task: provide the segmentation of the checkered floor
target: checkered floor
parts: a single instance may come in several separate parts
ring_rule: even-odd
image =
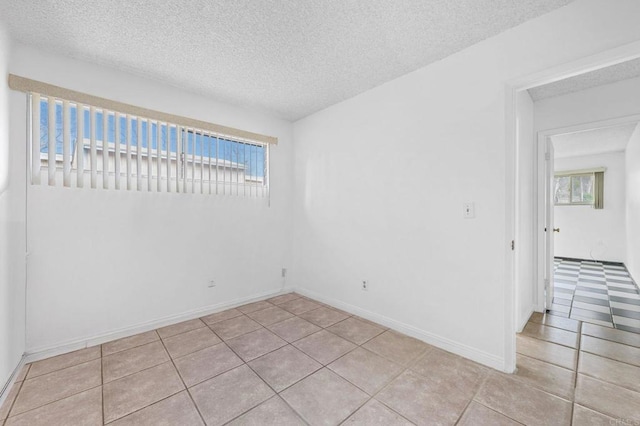
[[[556,258],[555,263],[553,303],[550,312],[552,314],[632,332],[640,333],[640,291],[623,265],[619,264],[604,264],[600,262],[572,260]]]

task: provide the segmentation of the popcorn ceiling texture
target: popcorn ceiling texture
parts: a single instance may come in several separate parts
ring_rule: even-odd
[[[540,100],[575,92],[631,78],[640,77],[640,59],[636,59],[576,76],[530,89],[529,92],[534,102]]]
[[[627,124],[607,127],[585,131],[559,135],[551,137],[554,147],[554,156],[558,158],[585,155],[592,155],[610,152],[615,152],[624,151],[638,123]]]
[[[240,106],[265,110],[286,119],[296,120],[383,83],[436,61],[526,21],[568,4],[572,0],[314,0],[165,0],[161,1],[123,0],[0,0],[0,18],[5,20],[17,41],[80,59],[102,64],[158,80]]]

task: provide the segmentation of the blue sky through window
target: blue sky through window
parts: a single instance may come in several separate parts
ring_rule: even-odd
[[[208,165],[209,157],[214,164],[217,155],[220,162],[227,161],[244,165],[247,175],[256,178],[264,178],[265,147],[259,146],[182,130],[183,151],[188,161],[194,153],[196,157],[204,156],[204,163]],[[134,117],[130,120],[131,147],[136,148],[139,135],[141,140],[142,152],[146,154],[148,135],[152,150],[157,150],[158,131],[161,151],[167,151],[167,144],[171,153],[177,153],[177,140],[178,128],[164,124],[150,123],[145,120],[141,121],[140,132],[138,136],[138,119]],[[41,99],[40,106],[40,153],[48,153],[50,136],[49,131],[49,102],[45,99]],[[55,102],[55,123],[54,130],[55,150],[56,154],[63,155],[63,103]],[[71,152],[75,153],[78,138],[77,117],[78,112],[76,105],[70,103],[70,144]],[[96,110],[95,124],[96,144],[100,147],[105,136],[104,116],[102,110]],[[107,115],[106,130],[106,141],[112,144],[116,142],[116,115],[112,113]],[[119,116],[119,122],[120,148],[123,153],[126,149],[127,121],[126,116]],[[84,126],[80,136],[88,141],[90,137],[90,110],[86,107],[83,112],[84,116]],[[196,158],[197,163],[201,160]]]

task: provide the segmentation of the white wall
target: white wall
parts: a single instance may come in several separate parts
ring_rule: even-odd
[[[535,140],[533,126],[534,104],[527,91],[517,93],[517,108],[518,112],[517,129],[518,138],[516,147],[517,169],[517,199],[516,234],[515,239],[518,248],[515,259],[516,279],[516,322],[518,331],[522,331],[535,307],[536,299],[534,280],[534,228],[533,224],[534,216],[534,174],[533,161],[535,150]]]
[[[559,158],[555,159],[554,165],[555,171],[564,171],[603,167],[607,169],[604,175],[604,209],[595,209],[591,206],[578,205],[570,206],[554,206],[554,227],[560,228],[560,233],[555,233],[554,244],[554,256],[622,262],[626,261],[625,192],[625,152],[613,152],[594,155]]]
[[[626,252],[627,258],[626,265],[636,283],[640,282],[640,189],[640,152],[640,126],[637,126],[626,148],[625,163],[626,191],[626,231],[627,239]]]
[[[208,98],[103,67],[52,55],[23,46],[15,46],[9,70],[15,74],[131,104],[279,137],[279,144],[271,149],[271,201],[230,197],[42,187],[28,186],[28,237],[29,253],[27,309],[27,352],[34,352],[124,330],[166,318],[280,290],[283,284],[281,269],[290,265],[292,125],[288,122],[215,102]],[[20,123],[12,128],[12,140],[22,151],[26,142],[25,95],[15,92],[11,99],[11,109]],[[218,286],[210,290],[206,283],[213,278]]]
[[[25,249],[24,170],[20,167],[24,162],[24,157],[10,148],[9,128],[10,124],[9,98],[10,92],[7,86],[7,74],[10,46],[9,38],[0,22],[0,106],[0,392],[18,365],[25,348],[25,270],[24,257]]]
[[[505,368],[506,329],[505,276],[508,243],[514,236],[506,234],[505,81],[583,57],[639,39],[640,29],[635,18],[640,12],[639,2],[624,0],[613,4],[603,1],[577,1],[442,60],[317,113],[295,123],[294,182],[294,282],[305,292],[376,318],[419,337],[498,368]],[[462,219],[462,203],[475,201],[476,219]],[[369,292],[360,290],[361,279],[370,279]]]

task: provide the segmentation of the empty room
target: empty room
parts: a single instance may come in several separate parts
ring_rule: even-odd
[[[640,10],[637,0],[520,0],[188,1],[0,0],[0,425],[603,425],[640,423],[640,195]]]

